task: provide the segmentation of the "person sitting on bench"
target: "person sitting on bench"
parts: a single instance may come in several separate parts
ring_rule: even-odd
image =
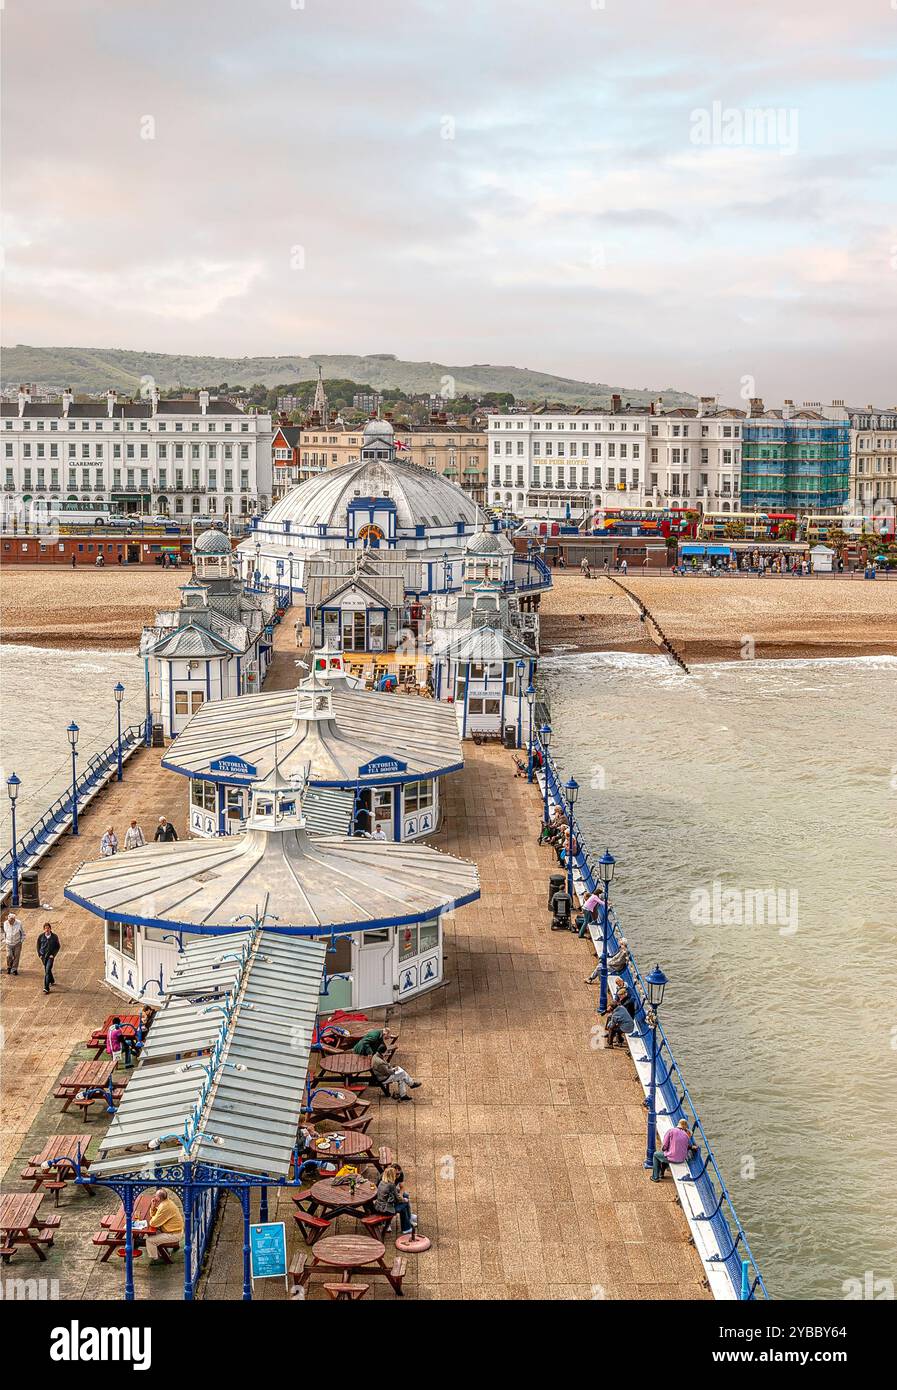
[[[625,1045],[624,1037],[632,1034],[635,1030],[635,1024],[632,1016],[624,1004],[619,1003],[614,1008],[609,1017],[607,1025],[607,1046],[612,1050],[617,1043],[622,1049]]]
[[[653,1152],[652,1181],[659,1182],[671,1163],[686,1163],[692,1151],[697,1151],[697,1146],[692,1145],[692,1138],[688,1121],[682,1118],[677,1126],[667,1131],[660,1149]]]
[[[400,1101],[411,1100],[407,1089],[420,1087],[421,1083],[413,1079],[406,1070],[400,1067],[392,1067],[380,1054],[375,1054],[371,1063],[371,1073],[375,1081],[385,1095],[395,1094]],[[395,1092],[390,1089],[394,1084]]]
[[[149,1260],[157,1262],[163,1260],[159,1249],[179,1245],[184,1232],[184,1220],[180,1208],[165,1188],[159,1188],[156,1193],[148,1218],[148,1229],[145,1242]]]
[[[385,1053],[387,1049],[387,1043],[384,1030],[380,1029],[372,1029],[365,1033],[354,1046],[352,1050],[355,1054],[366,1056]]]

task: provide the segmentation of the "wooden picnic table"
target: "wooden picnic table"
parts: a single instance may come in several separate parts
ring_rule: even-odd
[[[340,1087],[325,1085],[323,1090],[319,1089],[312,1097],[310,1105],[311,1112],[325,1118],[350,1119],[357,1111],[359,1098],[357,1093]]]
[[[140,1021],[140,1014],[112,1014],[107,1017],[102,1026],[94,1030],[84,1045],[89,1048],[95,1048],[97,1058],[105,1051],[107,1034],[115,1018],[120,1018],[122,1030],[127,1036],[136,1036]]]
[[[95,1060],[78,1063],[70,1074],[59,1081],[56,1088],[56,1096],[64,1099],[63,1112],[67,1111],[72,1101],[84,1089],[107,1089],[116,1067],[116,1060],[111,1058],[102,1061]]]
[[[368,1135],[357,1131],[347,1131],[342,1133],[337,1130],[333,1133],[319,1136],[315,1141],[313,1151],[306,1151],[304,1158],[319,1158],[336,1162],[371,1154],[374,1140]],[[341,1141],[338,1146],[332,1142],[339,1135]]]
[[[348,1051],[329,1055],[320,1056],[318,1078],[330,1075],[359,1078],[370,1075],[372,1057],[357,1054],[352,1051]]]
[[[101,1262],[107,1262],[114,1250],[126,1248],[126,1216],[123,1204],[120,1204],[117,1210],[101,1218],[101,1228],[110,1237],[105,1243]],[[133,1221],[147,1221],[155,1199],[155,1188],[140,1193],[134,1202],[132,1214],[132,1246],[134,1250],[141,1248],[147,1234],[146,1230],[139,1231],[133,1229]]]
[[[82,1169],[85,1173],[89,1169],[90,1161],[86,1155],[92,1136],[86,1132],[81,1134],[63,1134],[51,1136],[41,1151],[31,1158],[30,1167],[36,1170],[28,1175],[34,1183],[33,1191],[37,1192],[44,1182],[56,1182],[74,1177],[74,1169],[70,1160],[74,1159],[80,1149]],[[91,1196],[95,1193],[91,1187],[84,1187],[85,1191]],[[44,1171],[43,1164],[52,1165]]]
[[[349,1282],[352,1271],[376,1264],[385,1274],[389,1273],[384,1259],[386,1247],[380,1240],[364,1235],[351,1234],[343,1235],[322,1236],[313,1247],[313,1261],[309,1272],[313,1272],[316,1266],[323,1265],[338,1268],[341,1272],[343,1282]]]
[[[8,1250],[16,1245],[29,1245],[35,1252],[41,1262],[46,1261],[47,1257],[42,1245],[52,1243],[52,1233],[41,1241],[43,1225],[37,1214],[44,1199],[44,1192],[2,1194],[0,1201],[0,1230],[3,1247]],[[10,1255],[4,1253],[3,1262],[8,1262]]]
[[[356,1180],[354,1193],[348,1183],[331,1178],[319,1180],[304,1195],[312,1204],[313,1208],[319,1209],[328,1216],[336,1216],[343,1212],[355,1215],[361,1213],[360,1209],[369,1205],[376,1195],[377,1189],[376,1185],[365,1180]]]

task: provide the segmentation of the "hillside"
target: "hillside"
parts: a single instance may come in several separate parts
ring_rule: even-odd
[[[326,378],[340,377],[369,384],[376,389],[395,387],[412,394],[444,392],[443,377],[454,378],[455,394],[508,391],[521,400],[550,400],[569,404],[602,405],[616,392],[632,403],[644,403],[660,394],[669,405],[693,403],[695,397],[669,388],[632,388],[585,382],[512,366],[480,364],[461,366],[401,360],[389,354],[284,356],[235,358],[165,354],[125,350],[17,345],[3,350],[0,368],[4,387],[32,381],[58,389],[70,387],[77,393],[98,392],[110,387],[131,395],[138,390],[143,377],[152,377],[160,389],[179,386],[190,388],[263,384],[269,386],[315,378],[319,363]]]

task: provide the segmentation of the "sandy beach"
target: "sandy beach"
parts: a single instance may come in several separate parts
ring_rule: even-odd
[[[616,576],[645,604],[686,662],[739,659],[747,652],[760,659],[833,656],[897,654],[897,581],[847,579],[739,578],[698,578],[646,577]],[[584,579],[579,573],[554,573],[555,587],[541,599],[543,652],[562,650],[656,652],[659,646],[646,633],[635,604],[607,578]]]
[[[136,642],[144,623],[151,622],[158,607],[177,604],[178,588],[189,580],[190,570],[145,569],[140,567],[105,569],[9,566],[0,573],[0,619],[3,641],[47,647],[67,648],[128,647]]]

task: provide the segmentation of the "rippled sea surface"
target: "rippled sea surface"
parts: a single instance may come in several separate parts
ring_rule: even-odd
[[[66,729],[73,720],[79,726],[78,759],[79,774],[92,754],[113,743],[116,737],[116,713],[113,689],[118,681],[126,687],[122,705],[122,728],[142,720],[145,704],[143,662],[134,652],[57,650],[7,643],[0,653],[0,692],[3,780],[14,770],[22,782],[17,808],[17,831],[21,835],[71,783],[71,759]],[[0,825],[4,831],[3,850],[8,849],[8,799],[0,792]]]
[[[655,656],[596,654],[555,657],[541,663],[560,766],[582,783],[578,818],[597,852],[609,846],[618,861],[612,893],[622,925],[643,970],[659,961],[670,979],[663,1008],[664,1023],[772,1297],[842,1299],[846,1279],[897,1279],[897,1164],[897,658],[701,665],[690,678]],[[774,922],[736,924],[747,900],[720,896],[729,890],[782,889]],[[721,909],[712,910],[714,881]]]

